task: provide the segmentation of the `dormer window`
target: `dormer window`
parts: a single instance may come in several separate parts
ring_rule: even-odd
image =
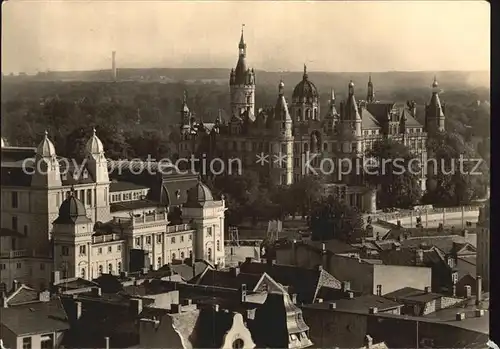
[[[79,177],[78,172],[75,171],[72,176],[74,180],[78,180]]]
[[[177,199],[180,199],[181,194],[180,190],[176,190],[175,194]]]
[[[83,179],[88,179],[88,176],[89,174],[87,169],[84,169],[83,174]]]
[[[66,181],[67,179],[67,173],[65,172],[61,174],[62,180]]]

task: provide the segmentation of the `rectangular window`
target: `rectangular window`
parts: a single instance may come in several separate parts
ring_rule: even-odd
[[[12,208],[18,208],[18,194],[19,193],[15,192],[10,193],[12,194]]]
[[[32,341],[31,337],[24,337],[22,341],[23,349],[31,349],[32,347]]]
[[[117,251],[121,251],[121,245],[118,245],[117,247]]]
[[[0,264],[0,270],[5,270],[6,269],[6,265],[4,264]]]
[[[44,263],[40,263],[40,270],[45,270],[45,264]]]
[[[162,236],[161,235],[157,235],[157,243],[161,243],[162,241]]]
[[[184,242],[184,235],[181,235],[180,238],[180,242]]]
[[[151,243],[151,236],[147,236],[146,239],[146,244],[150,245]]]
[[[92,193],[91,189],[87,189],[87,197],[86,204],[90,206],[92,206]]]
[[[85,190],[81,190],[80,193],[80,199],[85,206]]]
[[[212,236],[212,227],[208,227],[207,230],[207,234],[208,236]]]
[[[191,241],[192,241],[192,234],[189,234],[188,236],[188,240]]]
[[[12,219],[12,230],[17,231],[18,229],[18,218],[15,216],[13,216]]]
[[[216,244],[217,251],[220,251],[220,241],[218,240],[217,239]]]
[[[21,269],[22,265],[21,263],[17,263],[16,266],[17,269]]]
[[[112,246],[108,246],[108,253],[111,253],[112,251]]]
[[[102,248],[98,248],[98,254],[102,254]]]
[[[25,236],[28,236],[28,226],[26,225],[24,225],[23,232]]]
[[[140,237],[136,238],[136,246],[139,247],[141,243]]]
[[[62,251],[62,255],[65,256],[69,256],[69,247],[67,246],[63,246],[61,247]]]
[[[85,255],[86,253],[86,246],[84,245],[82,245],[79,247],[80,255]]]
[[[175,237],[172,237],[171,239],[171,243],[174,244],[176,243],[176,241]]]

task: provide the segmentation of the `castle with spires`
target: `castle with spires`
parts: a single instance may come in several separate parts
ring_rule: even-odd
[[[350,158],[354,164],[357,158],[362,165],[368,152],[377,141],[388,138],[403,144],[424,163],[427,159],[427,141],[429,134],[445,130],[445,105],[440,102],[437,79],[432,84],[432,94],[429,104],[425,106],[425,126],[416,120],[416,104],[413,100],[401,103],[376,100],[374,83],[369,76],[367,97],[363,101],[356,96],[354,81],[349,81],[347,100],[338,102],[332,89],[328,110],[321,112],[318,89],[309,77],[305,64],[302,79],[295,87],[290,100],[284,94],[284,84],[281,80],[278,85],[278,95],[275,107],[255,110],[256,73],[247,63],[247,47],[242,30],[239,46],[239,55],[236,68],[231,69],[229,81],[230,91],[230,120],[223,120],[219,114],[214,123],[203,123],[193,117],[184,97],[181,113],[181,141],[179,145],[179,156],[187,157],[196,152],[201,143],[209,144],[212,155],[223,158],[239,158],[245,168],[259,168],[274,184],[289,185],[312,172],[311,167],[317,172],[330,175],[327,181],[332,192],[343,200],[365,212],[374,212],[376,208],[376,190],[367,186],[362,170],[341,177],[332,166],[340,163],[338,159]],[[264,166],[256,164],[256,156],[262,153],[269,155],[269,162]],[[426,189],[426,174],[422,172],[419,180],[422,190]]]

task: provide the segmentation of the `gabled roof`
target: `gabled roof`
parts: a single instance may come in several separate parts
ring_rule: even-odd
[[[18,336],[25,336],[30,335],[64,331],[70,328],[65,311],[59,299],[54,299],[47,302],[39,302],[5,308],[0,311],[1,324]]]
[[[362,129],[380,129],[381,127],[379,123],[374,116],[370,113],[368,109],[363,108],[362,113]]]
[[[410,287],[405,287],[398,290],[389,293],[384,295],[384,297],[390,299],[394,299],[398,301],[406,301],[418,303],[427,303],[440,298],[445,297],[442,295],[437,293],[429,292],[428,293],[423,290],[418,289]]]
[[[411,112],[411,111],[406,108],[404,108],[403,107],[401,116],[402,116],[401,120],[403,120],[403,118],[406,118],[405,122],[405,126],[408,127],[423,127],[414,117]]]
[[[114,192],[128,191],[133,190],[148,189],[148,187],[129,182],[119,181],[115,181],[117,182],[111,181],[109,190],[111,193]]]
[[[7,302],[8,306],[12,306],[17,305],[33,302],[39,302],[39,296],[37,291],[25,285],[20,285],[18,289],[8,296],[4,301]]]
[[[201,285],[222,287],[234,289],[238,289],[244,284],[246,285],[247,289],[253,291],[257,286],[263,275],[249,274],[240,272],[236,275],[232,273],[234,269],[227,271],[214,270],[210,268],[207,268],[197,281],[196,284]]]

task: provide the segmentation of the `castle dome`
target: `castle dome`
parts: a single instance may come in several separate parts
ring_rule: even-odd
[[[309,80],[306,66],[304,66],[304,70],[303,79],[295,87],[292,95],[292,99],[301,101],[305,98],[306,100],[313,99],[313,100],[318,98],[318,92],[316,87],[313,82]]]
[[[37,148],[36,154],[42,157],[55,157],[56,155],[55,147],[48,137],[48,131],[45,131],[44,139],[40,143]]]
[[[59,209],[59,214],[58,218],[54,222],[54,224],[68,224],[87,223],[91,221],[87,216],[86,210],[84,204],[77,198],[71,193],[62,203]]]
[[[104,152],[104,148],[102,143],[100,139],[97,137],[95,128],[94,127],[92,137],[89,139],[86,145],[86,149],[89,154],[99,154]]]
[[[187,200],[186,204],[188,205],[193,204],[202,204],[209,201],[214,201],[214,199],[211,190],[206,185],[201,182],[198,182],[197,185],[188,190],[187,196]]]

